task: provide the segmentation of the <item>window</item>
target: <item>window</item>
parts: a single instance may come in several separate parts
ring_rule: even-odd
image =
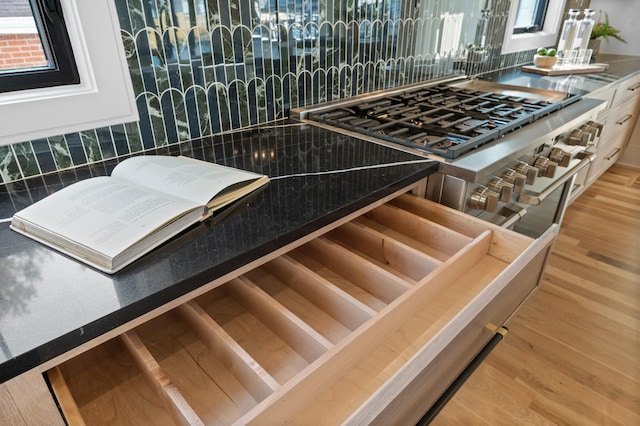
[[[504,54],[535,49],[539,47],[552,46],[556,43],[557,36],[562,20],[565,0],[512,0],[501,53]]]
[[[78,84],[69,84],[69,80],[62,82],[58,79],[51,84],[32,86],[22,86],[18,81],[5,85],[5,73],[0,73],[0,84],[3,88],[0,92],[0,145],[8,144],[139,120],[128,66],[124,56],[124,51],[115,4],[112,0],[35,0],[35,4],[41,4],[43,15],[52,14],[42,20],[56,21],[56,11],[63,21],[71,50],[52,47],[55,60],[48,59],[46,69],[62,69],[64,60],[75,64],[78,78],[71,79]],[[51,35],[48,31],[47,43],[42,43],[44,50],[50,49]],[[33,74],[37,67],[26,69],[26,74]],[[21,70],[15,68],[10,74],[19,75]],[[0,0],[12,2],[17,0]]]
[[[537,32],[541,30],[543,26],[548,4],[548,0],[521,0],[517,11],[515,24],[514,25],[513,33],[516,34],[527,32]]]
[[[7,57],[4,61],[4,69],[0,69],[0,92],[38,88],[72,84],[78,84],[80,81],[62,10],[58,0],[0,0],[3,9],[22,15],[26,14],[25,18],[31,21],[35,33],[32,40],[13,37],[7,39],[0,51],[0,55]],[[24,53],[29,55],[36,54],[34,63],[27,60],[32,56],[20,57],[15,57],[15,53]],[[16,49],[20,50],[14,53]]]

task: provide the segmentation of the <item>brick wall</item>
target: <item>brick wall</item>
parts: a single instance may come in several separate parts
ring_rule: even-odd
[[[40,39],[38,34],[0,34],[0,70],[5,69],[33,67],[38,66],[43,66],[47,64]]]

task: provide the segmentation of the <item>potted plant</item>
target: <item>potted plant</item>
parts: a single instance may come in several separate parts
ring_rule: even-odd
[[[600,19],[595,23],[591,33],[588,48],[592,50],[592,56],[594,56],[598,53],[602,38],[609,42],[609,36],[626,44],[626,40],[619,35],[620,30],[617,29],[610,25],[608,14],[604,13],[605,18],[604,21],[601,20],[602,16],[602,11],[600,11]]]

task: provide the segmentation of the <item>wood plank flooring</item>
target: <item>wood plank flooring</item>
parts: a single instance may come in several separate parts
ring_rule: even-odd
[[[615,165],[600,178],[569,207],[540,288],[510,323],[508,334],[431,424],[441,425],[640,425],[640,170]]]

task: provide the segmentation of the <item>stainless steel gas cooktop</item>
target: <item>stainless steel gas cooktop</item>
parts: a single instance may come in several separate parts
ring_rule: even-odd
[[[293,116],[415,149],[438,155],[448,159],[455,159],[481,146],[498,139],[510,132],[535,121],[575,101],[577,97],[553,91],[522,88],[474,80],[466,80],[462,82],[413,87],[388,91],[337,103],[291,111]]]

